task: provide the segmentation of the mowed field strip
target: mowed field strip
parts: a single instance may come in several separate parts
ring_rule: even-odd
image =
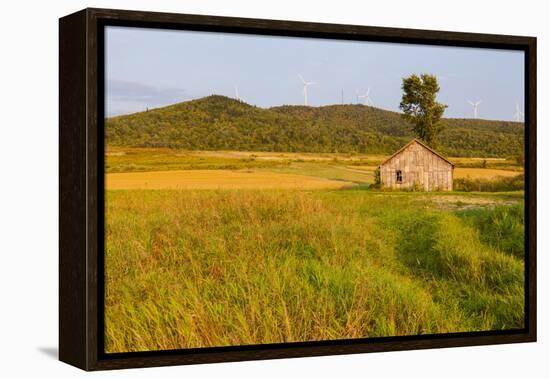
[[[455,168],[453,174],[454,178],[465,178],[469,177],[475,179],[480,178],[484,179],[488,179],[498,177],[512,177],[517,175],[521,172],[509,170],[496,169],[484,168],[463,168],[459,167]]]
[[[351,186],[355,183],[341,180],[332,180],[318,177],[262,171],[233,170],[174,170],[170,171],[139,172],[127,173],[110,173],[106,175],[106,189],[111,190],[136,189],[337,189]]]
[[[106,171],[107,189],[279,189],[336,189],[359,185],[366,185],[374,183],[374,171],[385,157],[377,155],[354,155],[323,153],[316,154],[310,153],[239,152],[225,151],[185,151],[165,149],[125,148],[110,148],[107,154]],[[519,166],[505,160],[473,158],[456,158],[455,179],[463,178],[488,180],[500,177],[514,177],[522,172]],[[474,165],[484,161],[490,167],[461,167],[461,165]]]
[[[297,164],[282,169],[266,170],[177,170],[138,172],[112,173],[106,174],[106,189],[111,190],[154,189],[298,189],[303,190],[348,188],[363,183],[372,183],[374,167],[362,167],[358,168],[329,166],[327,165]],[[476,168],[455,168],[454,173],[454,178],[479,178],[488,179],[498,177],[511,177],[517,175],[516,171]]]

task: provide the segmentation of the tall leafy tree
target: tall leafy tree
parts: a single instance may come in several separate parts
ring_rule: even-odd
[[[437,102],[436,98],[440,88],[437,79],[435,75],[425,74],[418,75],[414,74],[406,78],[403,78],[402,88],[403,94],[400,105],[400,109],[404,112],[402,116],[413,125],[413,130],[417,137],[432,147],[437,147],[437,136],[443,130],[444,126],[441,120],[447,105]]]

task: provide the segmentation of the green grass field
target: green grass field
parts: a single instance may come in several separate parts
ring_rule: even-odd
[[[388,155],[372,154],[342,153],[293,153],[271,152],[223,151],[192,151],[180,149],[154,148],[108,147],[106,154],[106,173],[204,169],[285,169],[296,165],[299,170],[309,167],[344,167],[357,170],[369,170],[373,169],[386,159]],[[507,159],[499,158],[478,158],[450,157],[456,168],[464,169],[464,175],[483,176],[481,177],[500,175],[494,170],[508,171],[508,175],[522,171],[522,167],[512,158]],[[473,169],[469,173],[467,169]]]
[[[325,153],[289,153],[267,152],[225,151],[191,151],[162,148],[134,148],[108,147],[106,157],[107,189],[296,189],[347,188],[351,186],[367,186],[373,183],[375,169],[386,157],[381,155]],[[455,164],[454,175],[458,188],[465,191],[498,191],[523,189],[523,169],[513,160],[490,158],[450,158]]]
[[[250,344],[522,328],[524,319],[523,214],[523,193],[386,193],[358,188],[354,189],[305,191],[249,190],[137,190],[106,191],[106,351],[117,352]]]

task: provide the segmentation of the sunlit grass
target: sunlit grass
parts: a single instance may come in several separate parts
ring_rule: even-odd
[[[179,170],[173,171],[136,172],[128,173],[107,173],[106,178],[106,188],[115,190],[138,189],[286,189],[290,190],[303,189],[337,189],[352,186],[352,182],[327,177],[302,174],[264,171],[260,170]]]
[[[469,210],[442,207],[431,201],[447,194],[399,194],[352,190],[340,191],[276,191],[264,190],[160,191],[106,191],[106,351],[115,352],[403,335],[506,329],[523,327],[523,262],[516,250],[522,236],[516,233],[503,245],[494,240],[523,224],[520,210],[524,205],[508,205],[498,199],[518,199],[515,195],[489,195],[492,202],[502,204],[498,208],[485,204]],[[460,202],[481,198],[481,193],[462,196]],[[483,229],[487,219],[494,223],[490,233]]]

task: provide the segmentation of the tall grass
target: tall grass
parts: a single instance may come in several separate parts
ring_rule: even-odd
[[[524,217],[525,210],[523,201],[521,201],[512,206],[497,206],[493,208],[485,209],[472,209],[463,211],[459,213],[462,218],[470,222],[479,232],[480,240],[501,251],[508,253],[523,260],[525,254],[524,243],[525,238]]]
[[[523,315],[523,281],[524,269],[522,261],[501,253],[483,243],[475,229],[463,223],[458,217],[449,214],[439,215],[426,213],[413,212],[404,218],[401,227],[403,240],[398,249],[401,257],[409,270],[422,279],[431,281],[433,288],[431,292],[438,300],[450,307],[457,306],[475,323],[489,329],[497,328],[502,329],[520,325]]]
[[[474,225],[449,211],[433,212],[407,196],[389,196],[361,191],[225,191],[109,191],[106,197],[106,350],[113,352],[336,339],[500,329],[523,326],[523,266],[521,260],[483,241]]]
[[[512,177],[506,177],[500,176],[493,178],[455,178],[453,182],[453,189],[456,191],[462,191],[469,192],[473,191],[484,192],[502,192],[523,190],[525,186],[524,175],[520,174]]]

